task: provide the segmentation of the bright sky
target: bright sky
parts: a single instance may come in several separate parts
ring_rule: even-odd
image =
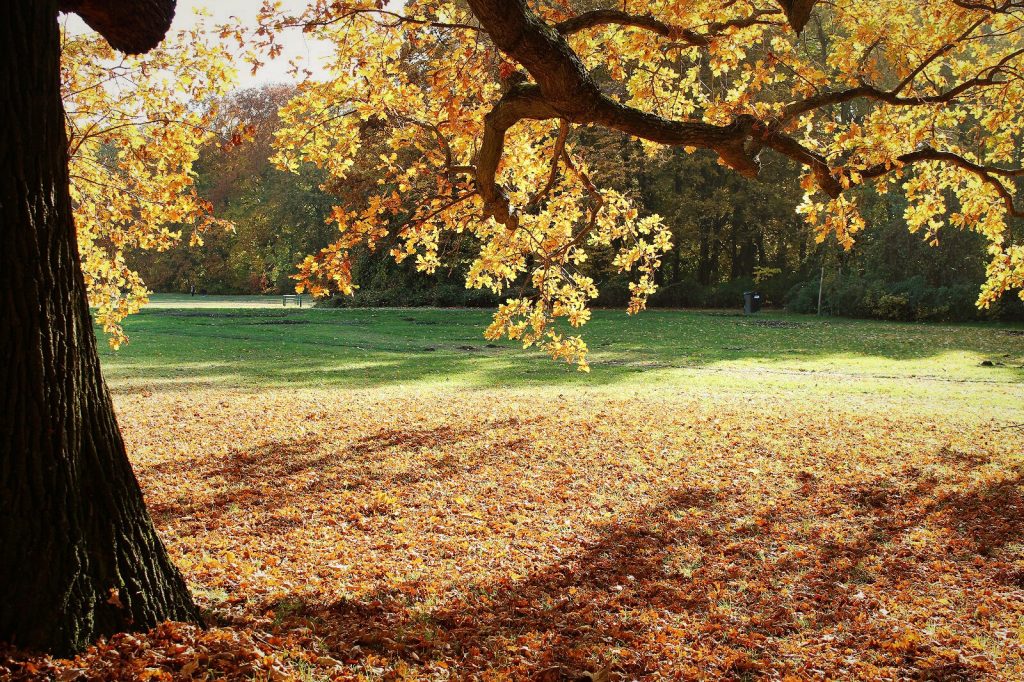
[[[310,39],[298,29],[279,34],[278,39],[285,48],[282,57],[267,62],[266,66],[253,76],[246,65],[239,64],[239,87],[243,88],[267,83],[294,82],[294,77],[288,74],[289,60],[296,59],[316,74],[319,70],[317,66],[321,58],[327,54],[329,49],[321,43]],[[206,26],[210,29],[220,24],[229,23],[232,17],[238,17],[246,25],[254,25],[256,14],[263,3],[258,0],[178,0],[175,17],[171,30],[193,27],[196,23],[195,8],[204,7],[210,16],[205,19]],[[68,26],[71,31],[87,30],[83,22],[74,15],[68,15]],[[284,0],[283,5],[287,10],[290,6],[297,10],[305,6],[307,0]]]

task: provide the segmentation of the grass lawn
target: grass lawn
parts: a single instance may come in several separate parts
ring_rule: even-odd
[[[508,342],[488,343],[482,335],[491,314],[483,310],[413,309],[327,310],[280,306],[280,297],[197,297],[156,295],[152,305],[125,325],[133,341],[119,352],[102,349],[107,380],[115,387],[181,391],[189,387],[312,387],[365,388],[407,386],[486,389],[500,387],[586,391],[604,388],[616,391],[664,389],[731,394],[741,399],[749,395],[828,399],[843,404],[896,401],[907,407],[975,414],[976,418],[1020,419],[1024,393],[1024,326],[889,323],[768,313],[749,318],[730,312],[648,311],[632,318],[619,311],[599,311],[582,332],[591,348],[593,373],[586,375]]]
[[[323,310],[200,306],[161,299],[128,323],[131,345],[102,357],[131,455],[158,528],[213,625],[208,631],[173,623],[144,635],[116,638],[73,661],[32,660],[33,669],[55,677],[77,672],[99,678],[364,680],[664,680],[1024,680],[1024,333],[1021,327],[895,324],[768,314],[747,318],[726,313],[651,311],[634,318],[603,311],[583,331],[594,353],[589,376],[507,343],[489,345],[481,336],[488,312],[455,310]],[[7,664],[10,675],[29,679],[17,662]]]

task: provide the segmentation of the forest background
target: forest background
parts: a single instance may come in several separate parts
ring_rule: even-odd
[[[769,305],[807,314],[818,311],[820,285],[823,314],[896,320],[962,321],[983,319],[1024,320],[1024,302],[1009,294],[986,310],[975,305],[985,275],[986,243],[982,234],[948,228],[935,239],[906,231],[906,200],[895,192],[885,197],[867,191],[861,202],[867,226],[850,251],[831,238],[821,241],[796,210],[800,202],[799,167],[780,156],[770,157],[760,180],[748,180],[720,165],[712,153],[678,151],[650,158],[638,143],[614,132],[588,132],[612,138],[597,146],[604,157],[588,159],[600,184],[632,196],[646,212],[660,214],[671,229],[674,245],[657,274],[659,289],[649,300],[652,307],[687,308],[741,308],[743,291],[758,289]],[[201,247],[183,240],[165,252],[139,249],[128,253],[127,262],[153,291],[219,294],[291,293],[297,263],[334,241],[337,227],[327,222],[334,204],[375,187],[371,144],[342,186],[308,164],[296,174],[275,168],[270,161],[274,134],[280,125],[277,110],[293,95],[293,85],[269,84],[236,91],[219,102],[219,125],[227,129],[237,120],[252,121],[254,140],[231,148],[212,143],[203,149],[195,168],[199,193],[211,201],[216,215],[233,223],[234,230],[208,232]],[[455,238],[442,245],[445,267],[430,275],[417,271],[413,262],[396,263],[388,254],[392,244],[358,252],[353,262],[355,296],[335,296],[327,305],[363,307],[393,306],[494,307],[501,301],[489,291],[465,288],[465,271],[474,256],[471,240]],[[597,307],[625,307],[629,299],[628,278],[612,265],[613,253],[593,259],[584,268],[601,288]]]

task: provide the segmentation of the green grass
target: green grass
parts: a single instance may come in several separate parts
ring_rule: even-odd
[[[132,342],[117,352],[101,349],[107,380],[116,388],[146,387],[151,390],[182,390],[192,386],[332,386],[352,388],[416,384],[468,387],[527,386],[557,389],[692,390],[743,394],[772,392],[830,399],[881,401],[894,400],[947,411],[976,410],[1014,420],[1024,415],[1024,328],[1019,326],[892,323],[767,313],[746,317],[729,312],[649,311],[631,318],[618,311],[599,311],[581,331],[591,348],[592,373],[587,375],[508,342],[489,343],[481,335],[490,318],[489,311],[436,309],[337,309],[281,308],[279,297],[155,297],[152,304],[125,324]]]

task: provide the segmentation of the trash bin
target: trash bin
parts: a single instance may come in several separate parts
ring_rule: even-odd
[[[760,311],[762,303],[762,297],[759,292],[749,291],[743,293],[744,299],[744,314],[753,314]]]

